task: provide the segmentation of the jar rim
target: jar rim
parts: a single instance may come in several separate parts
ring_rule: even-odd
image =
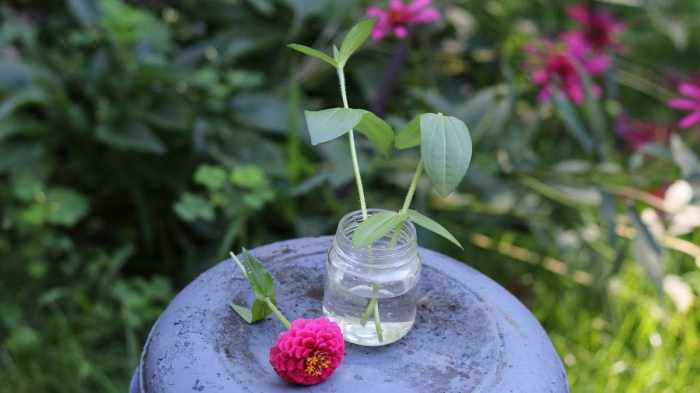
[[[396,262],[417,251],[417,235],[415,227],[410,220],[405,220],[402,226],[399,239],[395,246],[390,248],[388,246],[387,236],[374,243],[372,247],[357,248],[352,245],[352,235],[359,224],[363,222],[361,210],[355,210],[342,217],[338,224],[335,241],[340,249],[347,253],[359,254],[356,256],[369,256],[371,248],[372,263],[367,263],[376,267],[378,265],[396,265]],[[371,208],[367,210],[368,215],[389,211],[385,209]],[[357,264],[366,258],[353,258]]]

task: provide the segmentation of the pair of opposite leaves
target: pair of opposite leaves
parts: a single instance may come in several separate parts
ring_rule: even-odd
[[[306,111],[305,115],[312,145],[316,145],[335,139],[354,129],[367,136],[378,151],[385,155],[390,154],[393,145],[400,150],[420,145],[421,155],[426,171],[437,193],[443,197],[449,195],[463,179],[469,166],[472,154],[472,143],[467,126],[460,120],[454,117],[428,113],[417,116],[394,137],[393,129],[382,119],[370,112],[362,109],[334,108],[318,111]]]

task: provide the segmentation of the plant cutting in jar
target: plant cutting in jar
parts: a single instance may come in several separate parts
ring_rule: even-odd
[[[339,324],[347,341],[363,345],[383,345],[397,340],[409,331],[415,318],[415,285],[420,269],[415,240],[414,224],[440,235],[461,248],[459,241],[439,223],[410,207],[418,184],[423,172],[427,174],[436,193],[443,197],[449,195],[458,185],[466,174],[472,156],[472,144],[468,128],[461,120],[441,113],[425,113],[416,116],[396,134],[387,122],[368,110],[350,107],[347,96],[345,76],[345,68],[350,58],[364,43],[371,34],[375,21],[367,20],[356,24],[346,35],[339,48],[333,46],[332,56],[301,44],[289,44],[290,48],[323,61],[336,69],[343,106],[315,111],[306,111],[305,116],[312,145],[318,145],[347,135],[360,206],[360,213],[351,213],[341,220],[329,258],[324,300],[324,313]],[[398,211],[367,209],[355,139],[355,131],[367,137],[376,150],[384,156],[389,156],[394,149],[420,148],[420,157],[402,206]]]

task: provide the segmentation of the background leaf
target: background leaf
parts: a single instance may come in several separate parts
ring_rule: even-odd
[[[582,146],[587,152],[592,152],[594,148],[594,143],[586,127],[583,125],[578,116],[575,109],[567,97],[558,89],[554,88],[552,96],[554,105],[556,109],[557,114],[564,124],[566,128],[571,134]]]
[[[645,270],[656,286],[660,293],[662,289],[663,269],[662,250],[651,232],[644,223],[634,208],[628,207],[628,215],[632,223],[635,230],[635,237],[633,241],[633,247],[635,258]]]

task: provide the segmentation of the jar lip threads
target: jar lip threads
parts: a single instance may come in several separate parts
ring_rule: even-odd
[[[377,269],[394,268],[412,260],[417,255],[417,233],[414,225],[408,220],[403,223],[398,240],[394,247],[389,247],[392,232],[388,235],[374,243],[371,247],[357,248],[352,245],[352,234],[363,221],[360,210],[348,213],[340,220],[334,240],[334,245],[337,252],[354,265],[370,265]],[[379,209],[368,209],[369,216],[387,210]]]

